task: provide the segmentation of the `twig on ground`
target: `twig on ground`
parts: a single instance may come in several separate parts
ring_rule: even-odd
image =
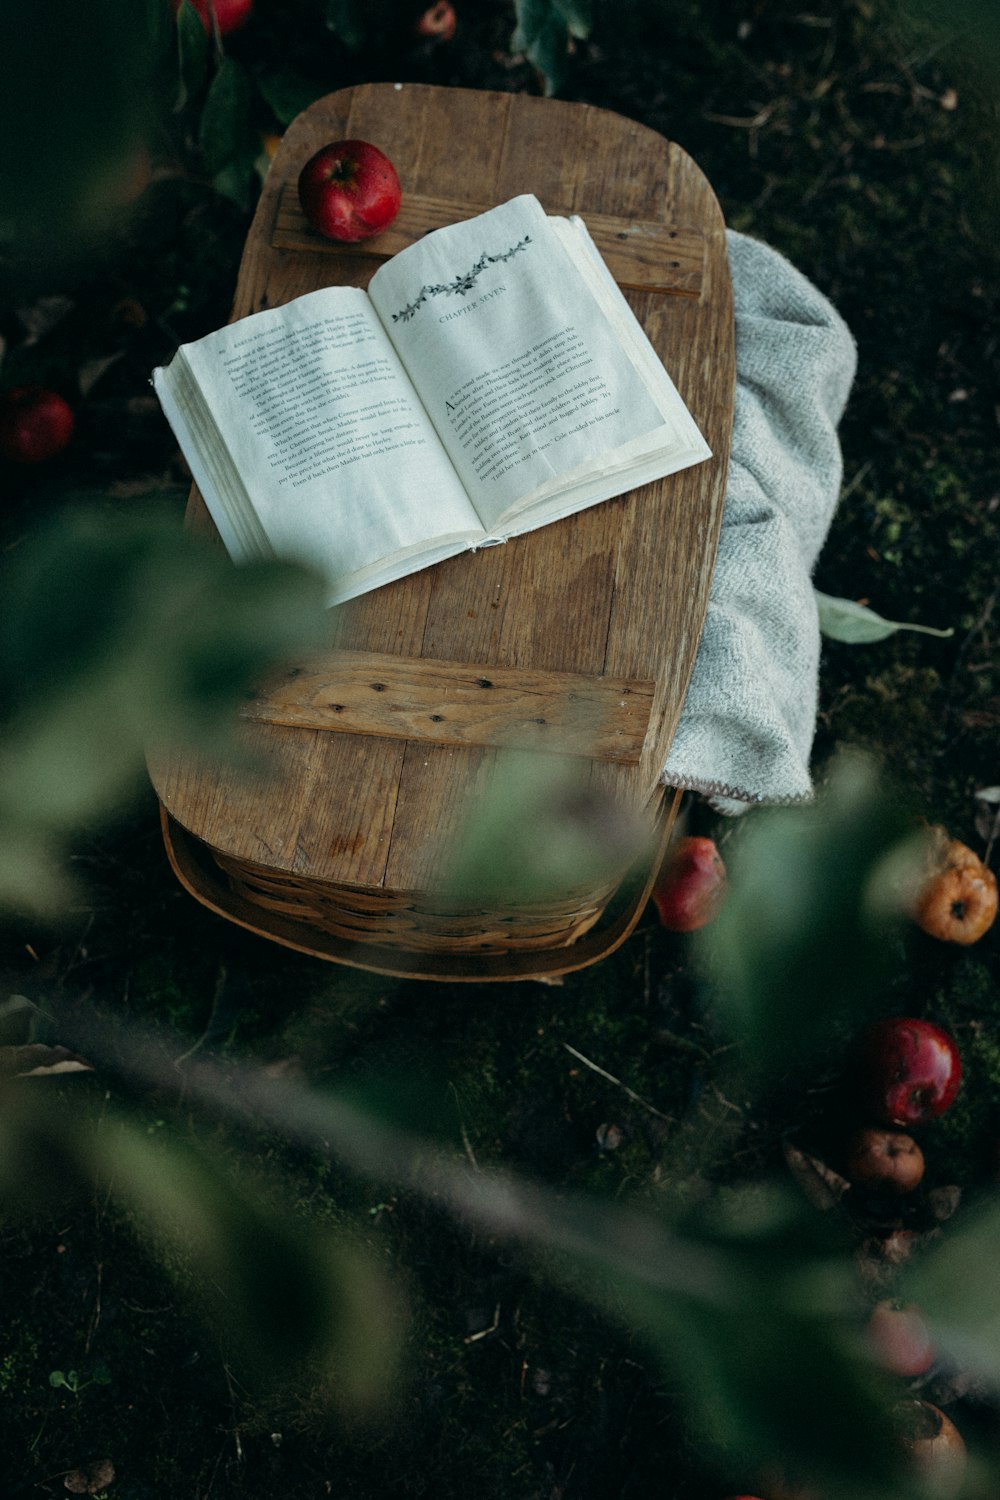
[[[462,1114],[458,1092],[453,1082],[449,1082],[449,1087],[454,1097],[460,1132],[466,1155],[474,1171],[479,1172],[480,1168],[466,1130],[464,1119]]]
[[[476,1342],[496,1332],[499,1327],[501,1304],[497,1303],[495,1307],[492,1323],[486,1327],[465,1337],[464,1343],[469,1344]]]
[[[589,1059],[568,1043],[562,1043],[568,1052],[587,1067],[617,1087],[621,1088],[632,1101],[655,1116],[670,1124],[676,1124],[676,1120],[658,1109],[631,1089],[621,1080]]]

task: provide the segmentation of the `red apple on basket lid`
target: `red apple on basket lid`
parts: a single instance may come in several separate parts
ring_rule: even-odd
[[[670,931],[689,932],[697,930],[711,922],[720,910],[727,889],[727,871],[713,839],[686,835],[669,848],[661,871],[655,883],[652,894],[662,925]]]
[[[961,1086],[962,1070],[960,1056],[954,1040],[940,1025],[915,1017],[888,1017],[869,1027],[857,1041],[854,1059],[855,1080],[862,1103],[881,1123],[910,1128],[928,1123],[943,1114],[953,1103]]]
[[[301,207],[311,227],[327,238],[346,243],[358,242],[379,234],[393,222],[401,205],[401,187],[394,165],[380,149],[365,141],[350,139],[330,143],[319,150],[306,162],[299,176],[298,189]]]

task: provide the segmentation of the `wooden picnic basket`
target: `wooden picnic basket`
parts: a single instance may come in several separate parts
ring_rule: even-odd
[[[201,901],[230,920],[300,951],[390,974],[474,981],[550,976],[592,964],[625,939],[641,912],[677,813],[679,797],[658,781],[680,715],[703,624],[722,514],[734,397],[733,313],[722,214],[704,176],[681,149],[645,127],[597,108],[541,98],[416,85],[375,84],[340,91],[315,103],[290,127],[275,157],[246,243],[233,311],[234,319],[329,284],[365,285],[380,262],[428,231],[530,190],[548,212],[581,214],[714,452],[712,460],[495,548],[468,553],[355,599],[332,614],[330,650],[275,675],[246,706],[243,730],[260,772],[243,778],[182,754],[150,758],[167,851],[180,881]],[[484,911],[441,901],[441,872],[449,852],[509,744],[572,758],[595,796],[610,796],[650,829],[643,867],[548,898]],[[399,217],[385,233],[358,246],[338,246],[312,233],[300,213],[295,185],[302,165],[322,144],[350,136],[374,141],[395,161],[405,194]],[[187,509],[192,527],[214,530],[196,488]]]

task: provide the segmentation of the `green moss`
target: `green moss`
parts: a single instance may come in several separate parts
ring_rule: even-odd
[[[0,1395],[13,1402],[29,1401],[40,1396],[39,1343],[32,1329],[15,1319],[7,1328],[6,1349],[0,1358]]]

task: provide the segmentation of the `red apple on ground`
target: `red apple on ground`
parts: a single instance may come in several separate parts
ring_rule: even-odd
[[[663,867],[656,881],[652,894],[662,925],[671,931],[690,932],[705,926],[714,919],[721,907],[727,887],[726,869],[713,840],[706,837],[687,836],[681,839],[669,850]]]
[[[930,859],[930,871],[918,896],[914,910],[915,919],[924,932],[940,940],[965,945],[975,942],[992,926],[998,911],[998,889],[996,877],[973,850],[958,840],[949,839],[944,828],[936,828]]]
[[[212,33],[212,11],[214,11],[220,34],[224,36],[241,28],[250,18],[254,5],[254,0],[191,0],[207,32]],[[175,14],[180,8],[182,0],[174,0]]]
[[[414,33],[418,38],[444,42],[452,39],[455,35],[457,27],[457,16],[451,0],[439,0],[424,11],[414,26]]]
[[[866,1331],[870,1345],[879,1364],[889,1372],[910,1380],[926,1372],[935,1361],[935,1351],[930,1332],[918,1307],[894,1299],[883,1299],[874,1306],[868,1319]]]
[[[728,1495],[724,1500],[762,1500],[762,1496],[769,1500],[821,1500],[815,1490],[789,1481],[780,1470],[769,1470],[758,1477],[762,1493]]]
[[[42,387],[29,385],[8,389],[0,394],[0,458],[21,465],[31,465],[45,462],[63,451],[71,440],[75,424],[73,410],[61,395]]]
[[[397,215],[401,202],[401,189],[398,176],[390,160],[375,145],[359,140],[345,140],[329,144],[314,154],[302,169],[298,184],[300,203],[310,225],[325,237],[348,243],[364,240],[385,230]]]
[[[925,1167],[924,1155],[919,1145],[909,1135],[899,1131],[864,1126],[855,1132],[849,1140],[845,1154],[845,1171],[850,1181],[859,1186],[876,1190],[902,1194],[913,1191],[923,1178]]]
[[[955,1042],[942,1028],[925,1020],[907,1017],[891,1017],[877,1023],[866,1031],[859,1040],[854,1065],[859,1094],[866,1108],[883,1123],[911,1128],[928,1122],[944,1113],[954,1101],[960,1087],[962,1072],[960,1057]]]

